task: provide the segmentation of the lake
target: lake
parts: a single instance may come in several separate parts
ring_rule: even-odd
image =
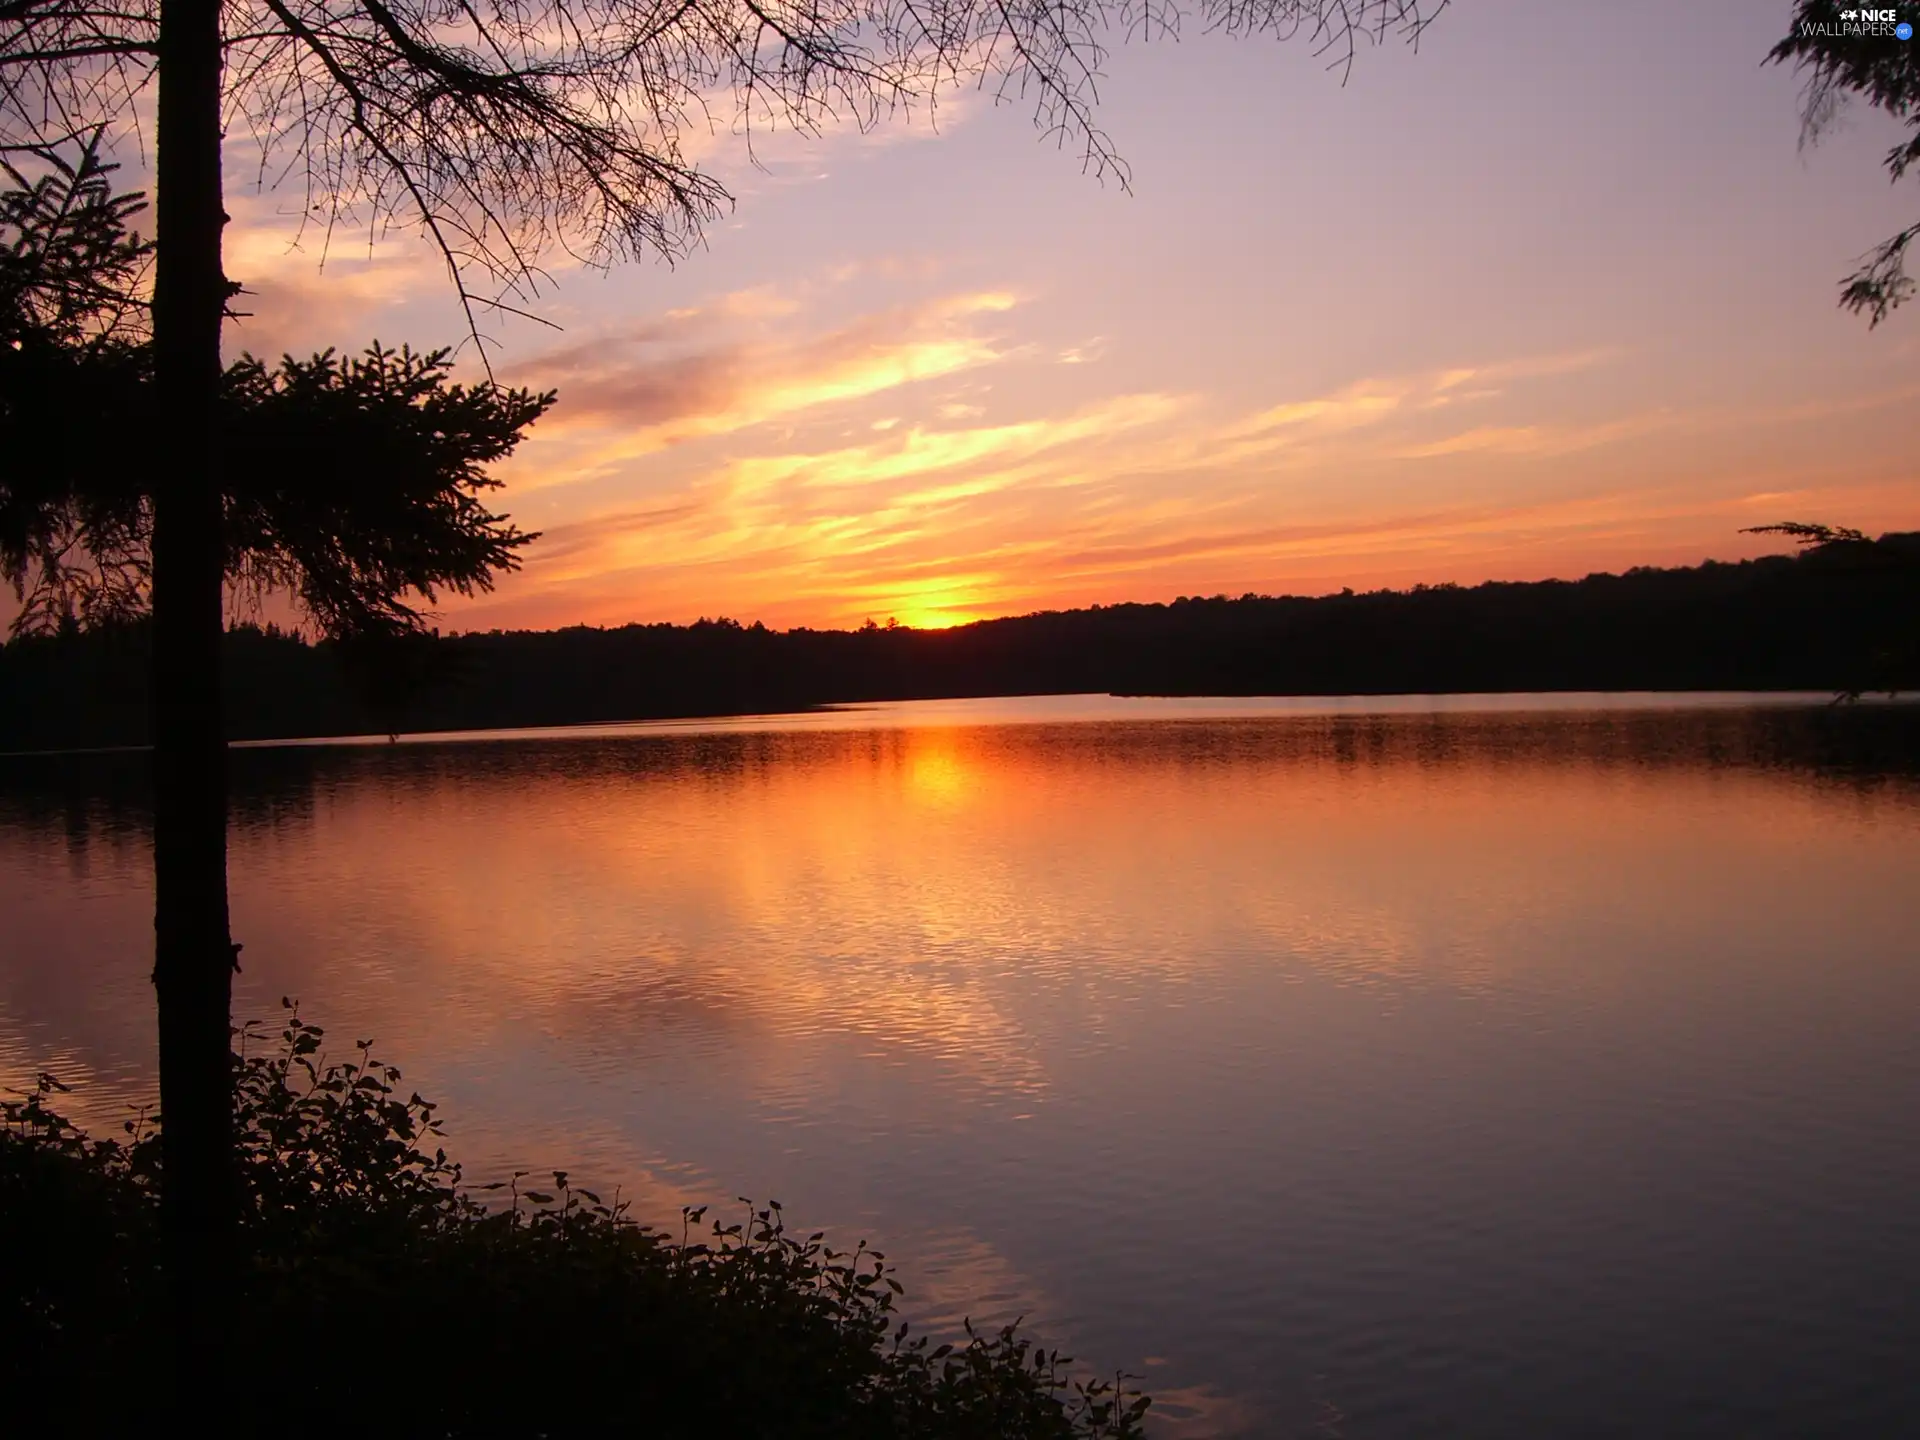
[[[935,1326],[1020,1316],[1085,1359],[1142,1375],[1164,1436],[1855,1436],[1920,1430],[1920,706],[1824,707],[1817,698],[1528,696],[1326,701],[1160,701],[1078,697],[904,704],[728,721],[235,750],[231,867],[239,1017],[272,1018],[284,993],[343,1045],[365,1035],[443,1110],[470,1179],[557,1165],[664,1220],[686,1203],[778,1198],[797,1227],[872,1238],[904,1265],[913,1313]],[[149,814],[139,755],[0,758],[0,1081],[52,1069],[76,1086],[71,1109],[107,1120],[153,1095]]]

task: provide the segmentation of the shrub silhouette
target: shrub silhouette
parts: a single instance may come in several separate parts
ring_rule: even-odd
[[[421,1435],[634,1433],[686,1437],[1135,1437],[1149,1401],[1121,1384],[1075,1377],[1069,1358],[1031,1342],[1014,1325],[935,1347],[897,1318],[899,1284],[884,1256],[862,1244],[847,1253],[786,1231],[778,1204],[749,1208],[732,1224],[686,1209],[678,1238],[636,1222],[618,1198],[603,1199],[554,1171],[550,1188],[521,1189],[525,1176],[470,1190],[441,1145],[437,1112],[362,1042],[348,1061],[326,1060],[322,1032],[290,1007],[273,1049],[236,1058],[236,1123],[248,1265],[242,1272],[232,1389],[219,1403],[235,1423],[355,1424]],[[90,1138],[55,1112],[59,1082],[43,1076],[38,1091],[0,1106],[0,1217],[10,1252],[0,1275],[0,1386],[33,1433],[94,1433],[125,1424],[125,1412],[106,1397],[150,1394],[165,1372],[150,1326],[161,1316],[158,1124],[130,1120],[125,1139]]]

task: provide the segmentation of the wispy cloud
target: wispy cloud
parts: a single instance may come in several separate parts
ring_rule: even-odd
[[[527,489],[580,482],[687,441],[720,437],[994,364],[1006,356],[1010,344],[992,332],[990,320],[1013,307],[1015,298],[997,291],[962,294],[860,316],[818,332],[782,333],[770,323],[795,312],[798,304],[766,292],[748,292],[707,307],[673,312],[663,320],[602,334],[528,359],[510,374],[520,382],[559,387],[562,402],[540,431],[542,442],[565,441],[565,451],[521,472],[516,483]]]
[[[1476,426],[1435,440],[1409,445],[1394,452],[1404,459],[1420,459],[1472,453],[1535,458],[1563,455],[1654,432],[1676,422],[1674,411],[1658,410],[1649,413],[1596,424],[1581,425],[1553,424]]]
[[[332,232],[289,211],[286,195],[231,196],[226,204],[233,217],[223,241],[226,274],[246,287],[236,307],[245,317],[228,329],[226,349],[272,356],[327,347],[357,348],[377,337],[393,343],[434,337],[438,344],[463,339],[457,297],[442,260],[414,233],[394,226],[374,232]],[[411,307],[418,334],[402,334],[395,328]],[[422,324],[421,311],[432,317]]]

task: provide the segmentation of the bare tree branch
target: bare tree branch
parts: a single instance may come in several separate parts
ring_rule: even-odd
[[[1908,136],[1889,150],[1883,162],[1891,180],[1899,182],[1920,159],[1920,56],[1911,41],[1899,39],[1887,25],[1884,33],[1853,33],[1863,28],[1842,23],[1843,8],[1836,0],[1795,0],[1791,33],[1769,51],[1768,63],[1790,64],[1803,75],[1800,145],[1816,144],[1849,99],[1859,98],[1907,125]],[[1840,306],[1869,316],[1870,328],[1876,327],[1913,293],[1914,283],[1906,270],[1907,251],[1920,232],[1916,225],[1907,227],[1867,253],[1854,273],[1840,282]]]
[[[591,265],[647,253],[680,257],[732,203],[721,183],[685,157],[682,143],[731,109],[731,128],[749,140],[767,125],[814,133],[834,122],[867,128],[900,111],[935,106],[944,88],[972,83],[1003,101],[1026,100],[1041,135],[1078,148],[1085,170],[1127,183],[1124,162],[1093,116],[1110,43],[1176,35],[1184,19],[1234,35],[1302,36],[1344,76],[1361,44],[1417,39],[1444,0],[1107,0],[229,0],[225,22],[227,126],[257,150],[257,184],[298,183],[327,247],[342,227],[417,227],[443,257],[476,340],[483,313],[524,314],[543,288],[542,255],[557,252]],[[138,125],[138,100],[154,79],[158,0],[0,0],[0,145],[38,145],[103,124],[119,132]]]

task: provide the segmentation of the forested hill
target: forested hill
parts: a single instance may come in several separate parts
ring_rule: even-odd
[[[1244,695],[1639,689],[1831,689],[1920,685],[1920,532],[1766,559],[1534,583],[1494,583],[1319,597],[1213,597],[1032,614],[944,630],[774,631],[729,621],[467,634],[367,653],[246,627],[229,634],[229,715],[233,738],[520,726],[790,710],[827,702],[1069,692]],[[0,751],[133,744],[148,738],[146,633],[133,629],[18,639],[0,648]]]

